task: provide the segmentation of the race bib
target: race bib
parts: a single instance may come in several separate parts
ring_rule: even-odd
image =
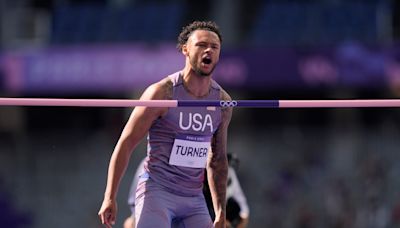
[[[203,136],[183,135],[179,135],[175,140],[172,149],[170,157],[169,164],[179,166],[195,168],[205,168],[207,160],[207,155],[211,145],[211,136]]]

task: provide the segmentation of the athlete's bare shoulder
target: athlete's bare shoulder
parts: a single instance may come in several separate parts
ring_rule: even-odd
[[[232,116],[233,108],[231,107],[222,107],[221,109],[222,113],[222,117],[223,121],[226,125],[228,125],[230,121]],[[220,90],[220,100],[231,101],[232,99],[230,95],[221,87]]]
[[[147,99],[160,100],[168,100],[172,99],[172,92],[173,84],[172,80],[168,77],[165,77],[165,78],[149,86],[146,90],[144,94],[147,94]]]
[[[152,84],[148,87],[147,87],[140,98],[142,100],[168,100],[172,99],[172,92],[173,84],[170,78],[168,77],[165,78],[157,82]],[[155,107],[151,108],[147,107],[140,107],[147,113],[145,114],[149,116],[153,116],[157,117],[162,116],[167,113],[168,109],[169,108],[163,107]],[[136,108],[139,109],[141,108]]]
[[[231,97],[221,86],[220,91],[220,99],[223,100],[229,100],[229,101],[233,99]]]

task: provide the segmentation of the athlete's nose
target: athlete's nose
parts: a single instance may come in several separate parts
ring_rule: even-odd
[[[206,50],[205,48],[205,53],[211,53],[213,50],[211,46],[209,46],[211,45],[207,46]]]

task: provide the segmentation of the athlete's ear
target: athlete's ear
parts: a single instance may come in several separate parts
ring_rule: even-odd
[[[187,44],[183,44],[185,45],[182,45],[182,53],[186,56],[188,56],[188,49]]]

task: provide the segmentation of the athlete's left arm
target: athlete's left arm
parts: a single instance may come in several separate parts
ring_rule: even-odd
[[[207,168],[207,176],[211,194],[215,213],[215,219],[214,224],[216,228],[221,227],[225,228],[226,212],[226,198],[227,180],[228,172],[227,149],[227,133],[232,114],[232,107],[226,107],[222,109],[222,121],[212,140],[211,150],[208,157]],[[230,96],[223,90],[221,93],[221,100],[231,100]]]

